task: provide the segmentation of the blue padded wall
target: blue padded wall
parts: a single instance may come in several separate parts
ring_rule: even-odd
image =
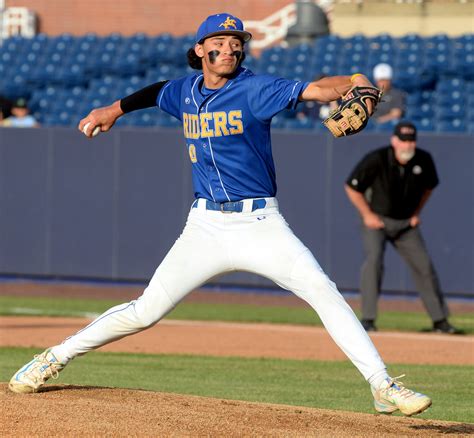
[[[89,140],[76,130],[67,128],[0,129],[0,273],[7,274],[94,278],[148,280],[181,231],[193,197],[189,161],[180,130],[171,129],[123,127]],[[343,188],[345,179],[356,162],[368,151],[388,143],[388,135],[365,133],[346,139],[334,139],[326,133],[292,133],[274,130],[273,143],[281,210],[294,231],[313,252],[323,268],[343,290],[357,290],[359,271],[363,256],[357,214],[345,195]],[[432,153],[436,162],[441,182],[422,214],[424,236],[437,268],[443,288],[448,293],[474,294],[474,184],[472,170],[474,155],[470,136],[458,134],[445,135],[421,133],[418,144]],[[414,288],[406,268],[398,255],[389,248],[386,255],[385,290],[410,291]],[[245,286],[271,286],[271,281],[246,273],[226,275],[215,282]]]

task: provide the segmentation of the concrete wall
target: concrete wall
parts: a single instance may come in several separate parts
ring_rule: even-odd
[[[357,4],[339,3],[334,7],[331,13],[332,23],[331,28],[332,32],[344,36],[349,36],[357,33],[361,33],[367,36],[372,36],[382,33],[388,33],[393,36],[398,37],[410,33],[416,33],[427,36],[439,33],[445,33],[452,36],[473,32],[474,2],[460,3],[448,0],[428,3],[418,3],[392,4],[380,1],[365,2]]]
[[[205,0],[68,0],[6,0],[6,7],[20,6],[28,8],[35,12],[39,18],[39,30],[50,35],[55,35],[67,32],[77,35],[81,35],[87,32],[94,32],[102,36],[115,31],[128,35],[138,32],[144,32],[151,35],[167,32],[177,35],[182,35],[188,33],[195,33],[201,21],[209,15],[221,12],[228,12],[247,20],[261,20],[290,3],[290,0],[239,0],[235,1],[227,0],[211,1]]]
[[[197,25],[208,15],[224,11],[236,15],[244,20],[262,20],[285,6],[295,2],[290,0],[213,0],[81,0],[5,0],[6,7],[26,7],[36,13],[39,19],[39,31],[52,35],[56,35],[67,32],[78,36],[90,31],[103,35],[118,31],[126,36],[141,31],[151,35],[167,32],[177,35],[196,32]],[[360,3],[337,3],[329,13],[333,33],[346,36],[359,32],[369,36],[387,32],[395,36],[413,32],[427,35],[442,32],[453,36],[473,32],[473,1],[463,4],[448,0],[425,4],[406,4],[388,3],[384,1],[372,1]]]
[[[147,280],[182,230],[192,199],[190,165],[180,130],[117,128],[90,141],[75,130],[64,128],[4,129],[0,130],[0,274]],[[336,140],[323,133],[291,133],[274,131],[273,142],[279,189],[278,196],[283,214],[295,232],[314,253],[324,269],[342,289],[357,290],[359,268],[363,258],[358,217],[342,191],[345,178],[357,160],[367,151],[387,143],[386,135],[366,133],[347,139]],[[439,272],[442,284],[448,293],[474,294],[474,254],[474,188],[472,170],[474,151],[468,136],[424,134],[418,144],[433,153],[441,181],[422,215],[424,236]],[[405,266],[396,253],[389,249],[386,258],[385,290],[414,291]],[[221,278],[219,282],[255,286],[271,286],[269,280],[249,274],[234,274]]]

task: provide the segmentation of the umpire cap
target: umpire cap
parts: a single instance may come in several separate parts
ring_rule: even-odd
[[[401,121],[395,126],[393,134],[403,141],[416,141],[417,135],[417,131],[416,126],[412,123],[408,121]]]

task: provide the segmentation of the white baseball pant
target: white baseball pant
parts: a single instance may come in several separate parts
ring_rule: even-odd
[[[60,357],[70,359],[111,342],[153,326],[168,313],[189,293],[212,278],[225,273],[236,271],[247,271],[267,277],[283,288],[291,291],[310,304],[318,314],[330,335],[366,379],[386,368],[373,344],[350,307],[345,301],[334,284],[323,271],[312,254],[294,234],[280,213],[276,198],[266,198],[266,207],[251,212],[253,199],[244,200],[243,212],[224,213],[217,211],[206,210],[206,201],[200,198],[191,209],[183,232],[157,269],[144,293],[136,300],[111,308],[86,327],[67,339],[53,350]]]

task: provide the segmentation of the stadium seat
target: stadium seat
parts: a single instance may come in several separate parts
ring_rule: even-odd
[[[315,123],[313,119],[308,117],[304,118],[294,118],[286,119],[283,125],[284,129],[291,130],[313,130],[314,128]]]
[[[449,120],[463,118],[465,117],[465,109],[463,103],[454,103],[450,105],[444,106],[446,105],[437,106],[435,112],[436,110],[436,115],[437,119],[442,121],[445,120]]]
[[[154,121],[154,125],[157,126],[168,128],[181,128],[182,126],[181,122],[173,117],[165,113]]]
[[[143,112],[141,111],[134,115],[133,119],[134,125],[139,126],[155,126],[157,122],[156,114],[154,118],[154,116],[148,112]]]
[[[450,92],[455,91],[464,90],[467,84],[466,83],[462,78],[449,78],[447,79],[443,79],[439,81],[438,82],[436,86],[436,91],[439,93]]]
[[[449,120],[443,120],[438,122],[437,125],[437,132],[454,132],[461,133],[466,131],[467,130],[467,126],[464,120],[456,118],[455,119]]]
[[[342,38],[336,35],[327,35],[329,36],[324,36],[317,39],[314,44],[314,52],[316,56],[326,53],[336,53],[341,51],[343,40]]]
[[[404,119],[410,120],[414,120],[419,118],[418,106],[414,105],[415,106],[407,106],[405,109],[403,116]]]
[[[128,36],[113,34],[102,36],[92,33],[77,37],[66,33],[58,36],[39,34],[32,38],[13,37],[6,39],[0,49],[0,93],[11,98],[31,96],[30,103],[32,110],[48,123],[67,124],[69,119],[61,111],[68,111],[73,119],[95,107],[103,105],[154,82],[179,77],[194,72],[186,63],[186,52],[194,43],[194,34],[175,37],[170,34],[151,36],[141,33]],[[332,34],[318,38],[312,44],[301,44],[290,48],[274,47],[264,50],[258,58],[248,53],[244,66],[256,72],[309,81],[320,75],[350,74],[361,72],[371,77],[373,67],[380,62],[390,63],[394,70],[394,86],[408,91],[406,114],[419,125],[420,130],[434,131],[440,123],[451,132],[461,132],[461,128],[470,129],[474,114],[465,108],[474,106],[474,33],[451,37],[442,33],[426,37],[414,33],[398,37],[386,33],[370,37],[360,34],[344,37]],[[165,125],[175,127],[180,123],[170,118],[143,114],[130,116],[120,123],[123,127],[138,124],[145,126]],[[290,129],[312,129],[308,126],[317,122],[302,122],[294,118],[294,113],[278,115],[273,125]],[[365,131],[384,129],[372,123]],[[62,102],[62,108],[56,107],[54,102]]]
[[[422,95],[421,91],[415,91],[406,95],[406,103],[407,107],[413,107],[415,108],[422,103]]]
[[[282,117],[281,113],[272,118],[271,125],[272,129],[283,129],[285,120],[284,117]]]
[[[439,106],[448,106],[456,103],[464,105],[466,98],[464,91],[454,90],[455,91],[443,92],[436,92],[435,97],[435,103]]]
[[[474,109],[473,107],[469,107],[467,111],[466,119],[468,123],[474,122]]]
[[[117,57],[111,64],[110,70],[104,70],[107,71],[113,72],[123,77],[126,77],[139,74],[144,74],[147,70],[147,65],[144,61],[139,54],[131,52],[125,55]]]
[[[400,121],[396,120],[392,120],[385,123],[377,124],[375,125],[374,130],[376,132],[393,132],[395,125]]]
[[[78,121],[74,118],[72,113],[68,111],[62,111],[58,113],[57,119],[54,123],[55,125],[66,126],[76,126]]]
[[[417,128],[420,132],[434,132],[436,131],[436,127],[434,123],[433,119],[424,117],[426,118],[422,118],[415,121]]]

